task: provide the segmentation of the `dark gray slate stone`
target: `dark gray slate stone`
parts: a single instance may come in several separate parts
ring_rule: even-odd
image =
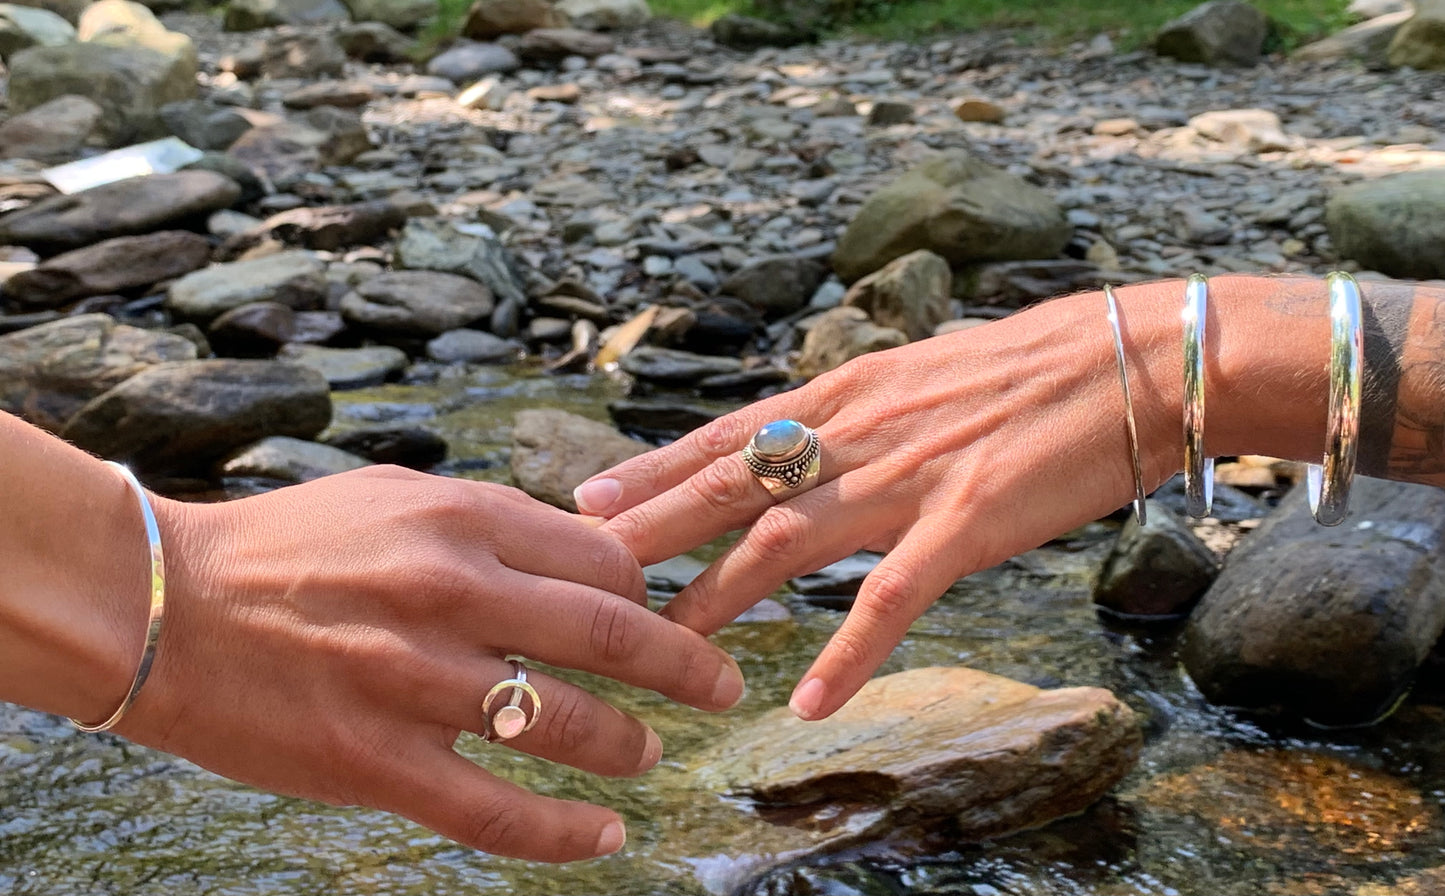
[[[81,447],[105,457],[126,461],[141,469],[158,472],[194,471],[253,442],[276,434],[310,440],[329,424],[331,416],[330,393],[325,379],[312,368],[282,362],[255,360],[206,360],[152,365],[84,406],[68,423],[60,435]]]
[[[1350,514],[1341,526],[1326,529],[1314,523],[1301,487],[1292,492],[1258,531],[1234,549],[1218,579],[1191,615],[1181,653],[1184,666],[1207,698],[1217,703],[1255,708],[1277,707],[1323,725],[1367,724],[1389,710],[1405,690],[1445,627],[1445,490],[1357,477],[1352,490]]]
[[[1195,536],[1182,519],[1160,503],[1149,500],[1147,525],[1140,526],[1135,516],[1128,517],[1093,589],[1094,604],[1118,615],[1137,618],[1179,618],[1187,614],[1212,584],[1219,571],[1219,562],[1212,551]]]

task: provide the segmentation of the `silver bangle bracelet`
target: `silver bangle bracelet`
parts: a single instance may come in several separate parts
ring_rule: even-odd
[[[1138,445],[1137,427],[1135,420],[1117,304],[1111,287],[1105,283],[1103,290],[1108,306],[1107,318],[1112,332],[1118,369],[1125,401],[1125,419],[1129,444],[1136,495],[1133,504],[1138,523],[1142,526],[1147,523],[1146,495]]]
[[[1363,311],[1359,285],[1349,273],[1331,271],[1326,278],[1330,301],[1331,343],[1329,373],[1329,401],[1324,459],[1322,465],[1308,465],[1307,478],[1310,506],[1317,523],[1328,526],[1339,525],[1346,516],[1350,487],[1356,463],[1361,409],[1363,372]]]
[[[1182,314],[1183,330],[1184,385],[1183,394],[1184,460],[1184,486],[1187,512],[1193,518],[1202,519],[1211,513],[1214,484],[1214,459],[1206,455],[1203,438],[1205,405],[1204,367],[1205,338],[1208,290],[1206,277],[1197,273],[1189,276],[1186,283],[1185,302]]]
[[[140,660],[130,688],[118,708],[106,720],[93,724],[86,724],[72,718],[71,723],[82,732],[100,732],[114,727],[131,707],[148,677],[154,660],[165,610],[165,580],[163,551],[158,527],[148,495],[137,479],[125,466],[109,461],[104,462],[117,470],[137,497],[143,520],[150,558],[149,580],[150,584],[150,605],[148,623]]]

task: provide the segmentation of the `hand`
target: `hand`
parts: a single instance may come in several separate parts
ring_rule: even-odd
[[[1055,302],[989,325],[862,357],[804,386],[720,418],[662,449],[627,461],[578,488],[578,502],[584,511],[607,517],[606,531],[619,537],[644,565],[689,550],[728,531],[751,526],[741,538],[663,610],[664,615],[707,635],[786,582],[865,548],[890,552],[863,584],[853,609],[792,695],[791,707],[804,719],[822,718],[839,708],[876,670],[916,618],[954,581],[1118,508],[1134,495],[1122,395],[1103,298],[1096,293]],[[821,440],[822,475],[816,488],[777,503],[750,473],[738,453],[760,426],[787,417],[815,428]],[[1163,411],[1170,398],[1134,406],[1145,434],[1167,433],[1170,447],[1146,453],[1146,479],[1156,486],[1177,468],[1179,417]],[[1178,318],[1168,321],[1168,341],[1146,336],[1159,314],[1140,310],[1132,344],[1136,361],[1178,350]],[[1142,377],[1135,390],[1168,392],[1168,385]]]
[[[359,804],[399,813],[462,843],[491,852],[541,861],[569,861],[614,852],[624,839],[621,819],[607,808],[541,797],[488,774],[452,750],[461,731],[482,732],[481,703],[491,686],[514,675],[506,654],[613,677],[704,709],[726,709],[742,694],[742,678],[733,660],[699,636],[648,611],[641,569],[619,542],[590,523],[499,486],[377,466],[221,505],[189,505],[155,498],[168,563],[168,609],[154,670],[137,703],[116,730],[129,738],[185,757],[219,774],[277,792],[339,804]],[[529,669],[542,706],[536,728],[491,748],[519,750],[602,775],[639,775],[659,761],[662,746],[649,727],[568,683]]]

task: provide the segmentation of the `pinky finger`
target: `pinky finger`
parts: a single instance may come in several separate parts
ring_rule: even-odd
[[[625,827],[616,812],[589,803],[568,801],[541,796],[494,776],[448,748],[430,744],[422,760],[408,764],[396,782],[402,803],[385,807],[455,841],[491,854],[535,861],[560,863],[595,858],[615,852],[625,844]]]
[[[856,694],[904,637],[914,621],[957,579],[961,568],[959,534],[946,525],[918,523],[867,577],[847,617],[794,690],[790,703],[791,711],[804,720],[817,720],[829,716]]]

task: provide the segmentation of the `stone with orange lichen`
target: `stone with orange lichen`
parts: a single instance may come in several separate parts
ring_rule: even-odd
[[[1281,750],[1258,751],[1232,750],[1208,763],[1181,773],[1160,777],[1142,791],[1141,799],[1157,811],[1190,815],[1213,827],[1217,836],[1238,847],[1260,852],[1278,852],[1301,856],[1342,854],[1366,859],[1395,857],[1410,852],[1416,841],[1440,822],[1440,811],[1412,786],[1394,776],[1329,755]]]

